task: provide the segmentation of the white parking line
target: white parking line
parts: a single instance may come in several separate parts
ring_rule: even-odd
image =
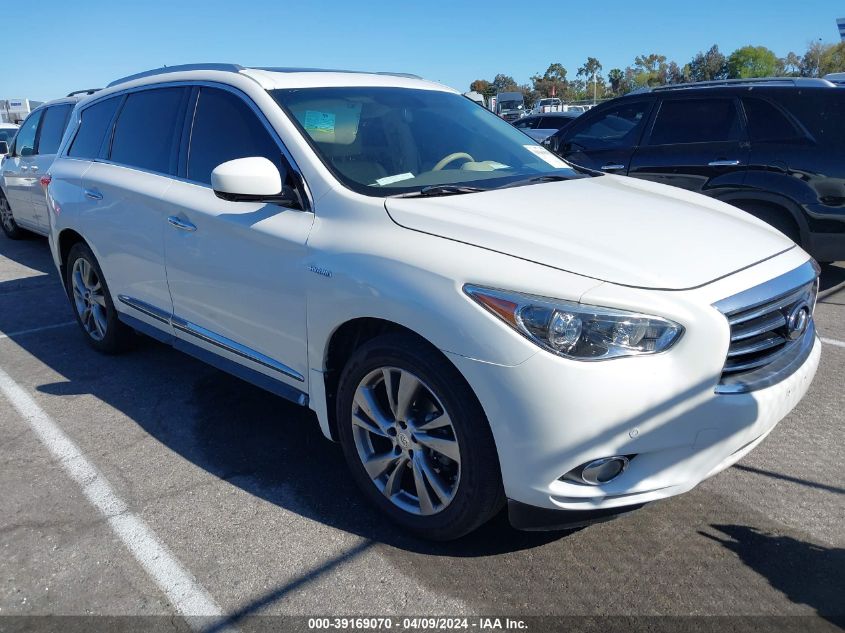
[[[13,338],[40,332],[43,331],[65,327],[76,324],[76,321],[69,321],[61,323],[35,328],[9,333],[8,334],[0,332],[0,340],[9,338]]]
[[[110,484],[74,443],[20,385],[0,368],[0,390],[6,397],[70,477],[80,485],[85,496],[103,515],[114,532],[165,594],[177,610],[196,631],[208,626],[208,616],[221,617],[223,612],[211,597],[141,519],[128,510],[126,503],[114,492]]]
[[[827,338],[820,338],[823,343],[839,347],[845,348],[845,342]]]

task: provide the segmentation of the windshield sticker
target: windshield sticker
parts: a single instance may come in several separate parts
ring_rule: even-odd
[[[408,172],[404,173],[380,178],[375,181],[378,185],[382,186],[405,180],[414,178],[414,174]]]
[[[310,110],[305,111],[304,125],[305,129],[312,133],[316,133],[333,134],[335,130],[335,113]]]
[[[544,147],[537,145],[524,145],[525,149],[526,149],[548,164],[556,168],[568,168],[569,166],[563,161]]]
[[[485,161],[491,168],[495,170],[504,169],[510,169],[510,166],[494,161]]]

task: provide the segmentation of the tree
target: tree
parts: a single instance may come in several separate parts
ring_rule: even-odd
[[[617,68],[614,68],[609,71],[608,75],[608,79],[610,82],[612,92],[617,95],[621,93],[622,86],[622,82],[624,78],[624,75],[621,69]]]
[[[584,77],[585,83],[593,82],[593,88],[592,95],[595,100],[597,94],[597,86],[599,81],[603,81],[600,74],[602,66],[598,59],[592,57],[588,57],[585,63],[578,69],[577,76]]]
[[[794,52],[790,51],[786,56],[780,60],[780,69],[783,74],[789,76],[796,76],[800,75],[802,59]]]
[[[690,65],[688,64],[681,68],[676,62],[672,61],[668,64],[667,75],[667,83],[674,84],[686,83],[691,81]]]
[[[495,94],[495,90],[490,82],[486,80],[482,79],[477,79],[470,84],[470,91],[478,92],[486,97],[492,96]]]
[[[553,95],[559,97],[563,97],[567,84],[566,76],[568,71],[559,63],[551,63],[543,75],[538,74],[531,77],[531,81],[533,86],[533,90],[537,93],[538,97],[547,97]]]
[[[774,76],[778,73],[779,60],[773,51],[763,46],[745,46],[734,51],[728,58],[728,78],[749,78]]]
[[[714,44],[707,52],[699,52],[691,61],[689,65],[689,75],[691,80],[696,82],[701,81],[717,80],[726,78],[727,74],[727,60],[723,54],[719,50],[718,46]]]
[[[492,87],[496,93],[503,92],[514,92],[519,91],[519,87],[515,80],[510,76],[502,74],[497,74],[492,82]]]
[[[665,84],[667,79],[668,71],[668,67],[665,55],[653,54],[637,56],[634,61],[635,81],[637,87],[654,86]]]
[[[819,76],[823,76],[830,73],[839,72],[845,72],[845,42],[841,42],[835,45],[829,44],[822,45],[818,71]]]

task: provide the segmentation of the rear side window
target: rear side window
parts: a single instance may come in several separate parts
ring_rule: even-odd
[[[538,119],[533,117],[516,120],[513,124],[515,128],[522,129],[535,129]]]
[[[182,123],[182,107],[186,89],[179,87],[146,90],[129,94],[118,116],[111,147],[110,160],[119,164],[156,172],[168,174],[176,174],[176,152],[180,138]]]
[[[222,163],[233,159],[258,156],[266,158],[279,168],[285,183],[286,170],[282,161],[282,153],[278,145],[252,109],[239,97],[225,90],[202,87],[198,98],[190,141],[187,170],[187,179],[210,185],[212,170]]]
[[[774,105],[762,99],[754,98],[743,98],[742,102],[747,118],[750,141],[772,141],[793,139],[801,136],[799,129],[791,122],[787,116]]]
[[[785,109],[802,125],[816,143],[840,153],[845,143],[845,88],[836,88],[812,88],[801,90],[783,90],[772,96],[772,100]]]
[[[72,109],[72,104],[64,104],[56,106],[49,107],[44,114],[39,135],[38,148],[38,154],[56,154],[67,124],[68,118]]]
[[[68,151],[69,156],[81,158],[93,159],[98,157],[103,141],[122,97],[113,97],[94,104],[81,111],[81,124]]]
[[[572,122],[573,118],[563,117],[543,117],[537,127],[540,129],[552,129],[559,130]]]
[[[740,140],[741,130],[734,100],[729,98],[718,99],[698,99],[664,100],[657,115],[649,141],[649,145],[676,144],[731,141]]]
[[[24,121],[17,135],[15,143],[15,154],[19,156],[31,156],[35,154],[35,141],[39,123],[43,114],[43,109],[31,115]]]
[[[626,103],[606,109],[592,118],[575,124],[572,131],[572,136],[567,136],[566,140],[573,145],[575,150],[596,150],[609,149],[634,146],[638,141],[640,132],[650,109],[650,102],[646,101]]]

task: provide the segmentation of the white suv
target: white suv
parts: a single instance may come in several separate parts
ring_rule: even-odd
[[[324,435],[340,442],[361,491],[396,522],[426,537],[445,540],[470,532],[507,504],[512,524],[525,530],[570,526],[602,519],[690,489],[751,451],[805,394],[819,364],[820,348],[812,321],[818,272],[809,256],[773,228],[726,204],[681,189],[573,169],[508,124],[447,87],[405,75],[207,65],[168,68],[126,78],[80,103],[50,174],[51,248],[80,325],[92,347],[107,353],[124,350],[138,330],[315,411]]]

